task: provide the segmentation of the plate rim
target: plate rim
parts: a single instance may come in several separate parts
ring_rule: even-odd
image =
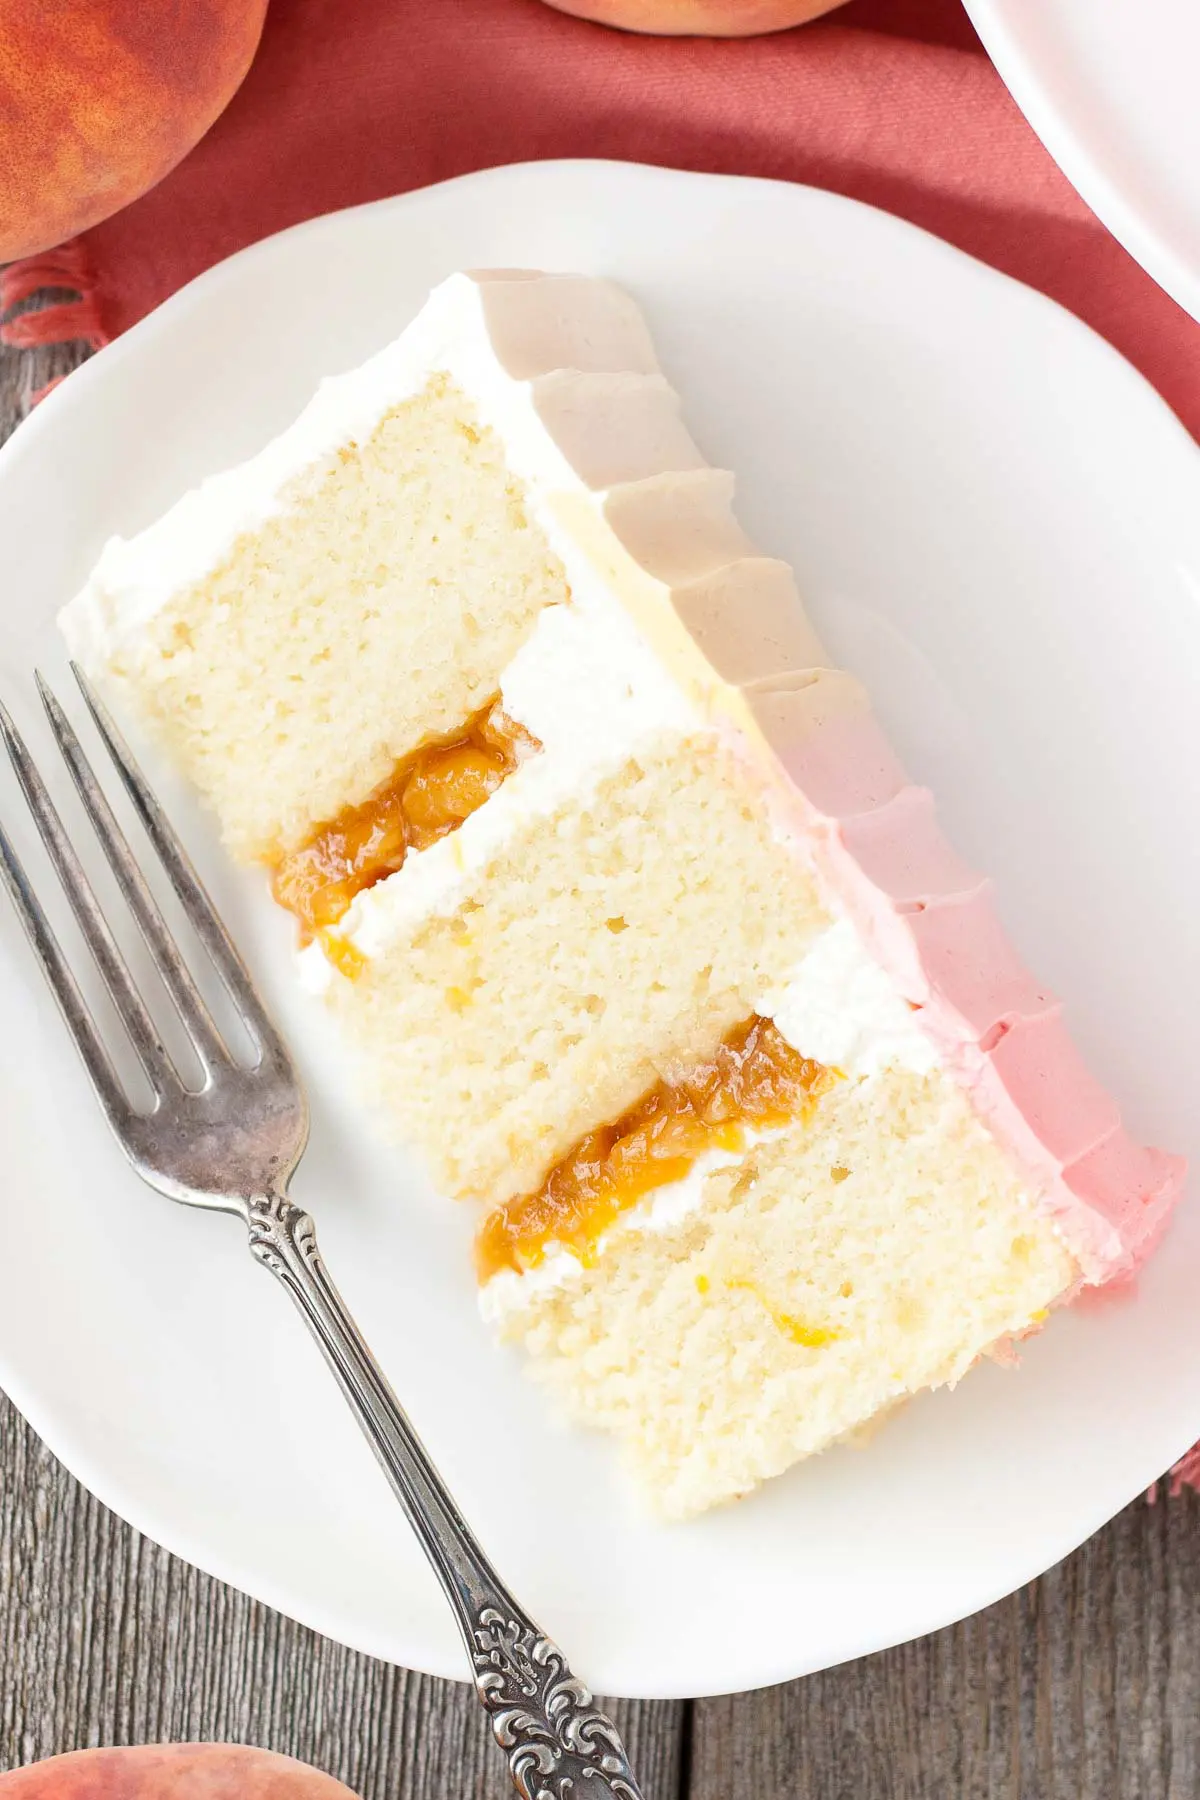
[[[1011,17],[1006,0],[962,0],[971,20],[1002,80],[1030,126],[1066,178],[1104,226],[1139,265],[1190,316],[1200,323],[1200,265],[1174,247],[1169,234],[1136,202],[1118,169],[1109,164],[1094,137],[1078,131],[1067,108],[1059,105],[1050,84],[1040,76],[1035,59],[1028,54],[1020,24]]]
[[[122,361],[153,333],[174,322],[224,280],[230,267],[268,256],[278,239],[314,235],[358,213],[402,212],[431,194],[468,185],[481,185],[543,171],[551,175],[605,169],[698,185],[747,186],[800,192],[812,203],[872,216],[875,225],[910,241],[914,236],[959,267],[967,265],[1025,305],[1056,314],[1108,359],[1114,375],[1140,388],[1142,400],[1158,412],[1158,427],[1177,434],[1177,446],[1186,445],[1200,486],[1200,446],[1151,383],[1107,339],[1057,301],[917,225],[870,204],[812,186],[768,178],[706,173],[614,159],[568,158],[503,164],[303,221],[244,247],[201,273],[93,357],[47,397],[0,449],[0,481],[20,437],[28,446],[95,384],[119,377]],[[70,1436],[69,1421],[60,1436],[55,1418],[47,1418],[0,1342],[0,1384],[51,1452],[94,1497],[151,1542],[340,1644],[397,1664],[396,1640],[406,1637],[404,1620],[392,1627],[390,1646],[375,1641],[370,1631],[350,1632],[320,1606],[294,1605],[294,1597],[227,1558],[197,1557],[188,1543],[189,1531],[136,1523],[140,1508],[126,1504],[123,1482],[92,1466],[90,1457],[59,1448]],[[624,1690],[635,1697],[688,1698],[746,1691],[747,1687],[775,1685],[942,1629],[987,1608],[1043,1573],[1081,1545],[1119,1511],[1104,1500],[1079,1512],[1087,1522],[1081,1536],[1077,1524],[1062,1532],[1047,1561],[1044,1548],[1027,1558],[1021,1568],[947,1618],[942,1608],[899,1633],[869,1636],[829,1661],[808,1659],[798,1668],[770,1651],[736,1679],[680,1686],[667,1682]],[[414,1643],[397,1665],[449,1679],[468,1680],[464,1659],[442,1656]],[[1200,1418],[1180,1436],[1179,1455],[1188,1449],[1200,1430]],[[1139,1479],[1122,1506],[1146,1485]]]
[[[401,211],[429,195],[543,171],[565,172],[606,170],[668,178],[689,184],[747,187],[803,193],[809,203],[827,204],[831,211],[849,211],[870,216],[878,227],[907,239],[916,238],[960,267],[965,264],[1009,292],[1070,322],[1163,409],[1188,444],[1200,454],[1200,443],[1152,381],[1098,329],[1057,298],[950,241],[927,227],[873,203],[812,184],[779,178],[695,170],[631,159],[572,157],[535,159],[491,165],[391,195],[318,214],[259,238],[205,268],[91,355],[48,391],[0,446],[0,472],[5,466],[19,435],[26,441],[58,414],[72,392],[77,397],[103,373],[107,379],[135,346],[189,307],[234,266],[248,265],[282,241],[318,235],[332,224],[366,212]],[[969,10],[993,5],[995,0],[962,0]],[[1200,274],[1197,270],[1197,290],[1200,303]]]

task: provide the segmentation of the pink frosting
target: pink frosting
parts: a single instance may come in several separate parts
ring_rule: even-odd
[[[747,695],[804,803],[804,822],[818,844],[818,864],[897,986],[916,1010],[950,1073],[966,1088],[978,1113],[1010,1154],[1033,1195],[1055,1221],[1089,1281],[1099,1283],[1128,1275],[1153,1248],[1183,1187],[1184,1160],[1136,1144],[1123,1129],[1116,1103],[1089,1072],[1062,1022],[1060,1002],[1026,970],[995,914],[989,883],[962,863],[938,830],[930,795],[910,783],[868,708],[859,685],[832,671],[773,695]]]

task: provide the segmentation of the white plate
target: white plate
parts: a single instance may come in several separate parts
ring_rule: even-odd
[[[1073,185],[1124,246],[1179,303],[1200,320],[1200,7],[1195,0],[965,0],[968,12],[1018,105]]]
[[[45,744],[27,697],[34,658],[60,666],[50,621],[112,529],[135,530],[203,473],[252,451],[299,408],[320,374],[355,363],[404,324],[434,282],[461,265],[530,265],[611,273],[642,300],[701,443],[741,471],[743,516],[764,545],[793,559],[827,641],[870,682],[912,768],[940,790],[951,832],[1001,877],[1007,917],[1039,970],[1070,998],[1086,1049],[1125,1098],[1136,1129],[1198,1154],[1195,770],[1200,767],[1200,455],[1164,406],[1118,355],[1057,307],[895,219],[804,187],[569,162],[499,170],[310,224],[253,248],[196,282],[51,395],[0,458],[0,535],[8,561],[0,626],[0,684]],[[1012,1374],[987,1365],[955,1392],[920,1400],[863,1449],[831,1452],[737,1507],[685,1528],[657,1529],[630,1517],[607,1443],[557,1431],[515,1359],[492,1350],[474,1311],[466,1213],[424,1194],[371,1138],[289,970],[290,928],[251,879],[234,876],[188,807],[179,817],[299,1050],[315,1101],[314,1141],[297,1189],[317,1214],[329,1263],[466,1510],[509,1579],[602,1691],[682,1696],[768,1684],[925,1632],[996,1599],[1076,1546],[1200,1436],[1200,1208],[1188,1206],[1138,1294],[1057,1319]],[[0,909],[0,1005],[3,1015],[0,1378],[53,1448],[102,1499],[173,1551],[350,1645],[443,1675],[465,1667],[436,1587],[303,1328],[224,1219],[179,1211],[138,1188],[107,1140],[7,908]],[[21,810],[5,780],[0,805],[13,823]]]

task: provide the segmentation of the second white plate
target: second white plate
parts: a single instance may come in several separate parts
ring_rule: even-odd
[[[0,456],[0,536],[7,558],[0,626],[0,688],[45,747],[29,697],[33,662],[62,671],[51,620],[112,530],[136,530],[202,474],[252,452],[297,411],[321,375],[357,362],[407,322],[432,284],[459,266],[527,265],[610,273],[642,301],[701,445],[739,472],[743,518],[763,545],[794,560],[823,636],[870,684],[911,768],[940,792],[948,827],[967,855],[998,874],[1005,914],[1033,963],[1068,999],[1083,1043],[1143,1134],[1198,1155],[1195,769],[1200,768],[1200,455],[1167,410],[1116,354],[1055,306],[898,221],[811,189],[580,162],[507,168],[313,223],[249,250],[188,288],[53,394]],[[771,1683],[927,1631],[994,1600],[1073,1548],[1200,1436],[1200,1211],[1191,1199],[1138,1293],[1056,1319],[1012,1373],[989,1366],[896,1417],[866,1449],[829,1452],[738,1507],[680,1529],[657,1529],[630,1517],[607,1444],[557,1430],[514,1357],[496,1354],[474,1312],[467,1214],[429,1196],[375,1139],[290,972],[290,924],[217,851],[207,824],[168,786],[166,795],[299,1052],[315,1103],[313,1146],[297,1188],[317,1216],[328,1262],[469,1516],[513,1585],[601,1691],[694,1695]],[[56,1452],[101,1498],[170,1549],[350,1645],[440,1674],[465,1666],[434,1581],[301,1325],[225,1219],[178,1211],[139,1188],[106,1136],[8,908],[0,906],[0,1379]],[[0,800],[5,823],[24,825],[7,778]]]
[[[1195,0],[965,0],[966,8],[1014,98],[1064,173],[1108,228],[1153,277],[1195,318],[1200,319],[1200,11]]]

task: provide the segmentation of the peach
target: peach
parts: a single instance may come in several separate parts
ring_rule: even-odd
[[[333,1778],[294,1759],[244,1745],[203,1744],[170,1744],[83,1750],[58,1756],[0,1775],[1,1800],[355,1800],[350,1791]]]
[[[806,22],[842,4],[844,0],[548,0],[560,10],[593,21],[631,31],[650,34],[728,37],[749,36],[786,29]]]
[[[246,74],[261,35],[267,0],[174,0],[168,7],[153,0],[74,0],[67,6],[43,0],[0,0],[0,262],[51,248],[114,213],[160,180],[190,149],[220,114]]]

